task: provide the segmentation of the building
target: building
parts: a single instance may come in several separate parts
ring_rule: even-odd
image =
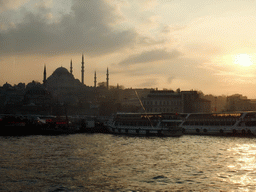
[[[255,111],[256,109],[256,104],[254,100],[247,99],[247,97],[239,94],[234,94],[236,95],[228,96],[227,99],[227,111]]]
[[[24,114],[28,113],[30,114],[34,114],[32,113],[39,114],[51,114],[52,110],[53,102],[53,98],[50,92],[46,90],[44,84],[39,84],[41,83],[37,82],[32,81],[31,83],[28,83],[26,87],[26,91],[24,95],[23,104],[22,108],[19,110]]]
[[[77,95],[76,93],[80,91],[82,88],[86,87],[86,86],[82,84],[79,80],[74,78],[74,77],[67,69],[63,67],[59,67],[47,78],[46,83],[46,87],[48,91],[52,93],[54,97],[57,97],[60,102],[64,102],[67,95]],[[75,102],[77,99],[74,100],[74,101]]]
[[[42,84],[34,82],[28,84],[26,88],[26,91],[24,97],[23,104],[26,105],[33,105],[42,106],[51,105],[52,103],[52,96],[50,92],[46,90]]]
[[[107,87],[103,89],[96,86],[97,81],[96,72],[94,78],[94,86],[87,86],[84,82],[84,56],[82,55],[81,77],[81,81],[75,78],[72,72],[73,72],[72,59],[70,65],[70,71],[63,67],[58,68],[46,79],[46,67],[44,67],[43,80],[44,85],[46,88],[52,95],[55,100],[55,103],[58,103],[62,105],[68,106],[69,110],[67,111],[73,114],[90,114],[93,110],[93,114],[95,114],[95,106],[98,106],[99,102],[99,97],[105,97],[108,93],[109,74],[109,70],[107,68],[107,79],[106,83]]]
[[[199,98],[199,94],[195,91],[187,91],[175,92],[171,90],[153,90],[144,98],[142,98],[142,102],[145,109],[145,111],[150,112],[173,113],[190,113],[207,112],[211,112],[211,102],[207,100]]]
[[[135,106],[142,107],[141,103],[141,99],[147,96],[153,89],[134,89],[130,88],[128,89],[120,90],[119,99],[122,105],[129,106]]]
[[[40,114],[43,110],[44,115],[46,113],[46,109],[49,106],[52,108],[56,108],[56,106],[64,106],[69,108],[68,112],[75,114],[89,114],[92,110],[94,115],[97,107],[98,108],[100,101],[96,99],[99,97],[105,98],[109,93],[108,89],[109,85],[109,69],[107,68],[106,88],[97,87],[96,84],[97,82],[96,73],[95,71],[94,83],[94,87],[91,87],[84,84],[84,72],[85,74],[84,65],[84,56],[82,55],[81,77],[81,81],[74,78],[73,72],[72,59],[70,65],[70,71],[63,67],[57,68],[47,79],[46,65],[44,65],[43,77],[42,84],[34,81],[30,83],[26,86],[23,82],[13,86],[7,83],[0,87],[0,113],[24,113],[31,112]]]
[[[25,92],[25,85],[24,83],[20,83],[17,85],[12,86],[6,82],[1,88],[0,86],[0,112],[3,113],[14,113],[16,110],[16,108],[20,108],[22,105],[23,100]]]
[[[211,101],[205,99],[199,98],[195,100],[194,105],[194,110],[199,113],[209,112],[213,111],[211,109]]]

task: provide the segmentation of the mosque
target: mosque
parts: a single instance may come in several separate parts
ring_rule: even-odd
[[[72,61],[71,59],[70,66],[70,70],[69,72],[66,68],[62,67],[57,68],[47,79],[46,76],[46,66],[44,66],[43,80],[43,84],[46,89],[53,95],[53,97],[57,98],[59,102],[68,103],[72,105],[76,105],[80,102],[85,102],[92,101],[94,98],[95,91],[97,87],[97,80],[96,73],[95,71],[94,82],[94,87],[86,86],[84,83],[84,57],[82,54],[81,71],[81,82],[77,79],[74,78],[73,71]],[[109,85],[109,72],[107,68],[106,81],[106,88],[108,91]]]

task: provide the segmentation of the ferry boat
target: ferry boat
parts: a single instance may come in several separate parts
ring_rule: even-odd
[[[110,133],[117,134],[131,135],[138,136],[171,136],[175,137],[183,135],[182,134],[182,129],[178,125],[182,122],[177,116],[173,115],[167,119],[168,118],[163,118],[163,114],[156,114],[134,113],[119,113],[115,115],[115,117],[107,124],[107,128]]]
[[[180,125],[182,129],[183,134],[204,135],[226,135],[251,136],[256,135],[256,112],[235,112],[233,113],[208,113],[210,114],[203,113],[185,114],[181,114],[183,121]]]

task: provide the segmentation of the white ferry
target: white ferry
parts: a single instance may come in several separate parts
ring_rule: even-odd
[[[236,113],[223,113],[197,114],[199,113],[191,114],[183,114],[183,121],[180,125],[182,129],[183,134],[187,134],[210,135],[238,135],[245,136],[249,135],[251,136],[256,135],[256,112],[240,112]]]
[[[114,134],[118,134],[147,136],[181,136],[182,134],[182,130],[179,126],[179,125],[182,121],[175,116],[171,117],[167,118],[163,118],[163,114],[156,114],[134,113],[119,113],[115,115],[115,117],[108,123],[107,127],[109,132]]]

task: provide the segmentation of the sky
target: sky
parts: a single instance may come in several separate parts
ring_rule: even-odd
[[[97,82],[106,81],[106,70],[109,69],[110,85],[122,85],[126,88],[147,88],[193,90],[201,91],[205,94],[224,95],[240,94],[256,100],[256,0],[250,0],[154,0],[20,0],[0,0],[0,87],[7,82],[13,85],[21,82],[28,83],[34,80],[42,83],[44,64],[49,77],[58,67],[64,67],[69,70],[71,59],[73,66],[73,74],[75,78],[81,80],[81,58],[84,53],[85,71],[85,85],[94,86],[94,72],[97,72]]]

